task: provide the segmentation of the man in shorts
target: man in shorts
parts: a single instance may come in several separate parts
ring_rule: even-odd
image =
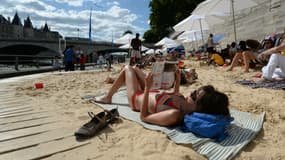
[[[131,56],[130,65],[133,65],[139,63],[141,59],[141,40],[139,38],[139,33],[136,33],[136,37],[131,40],[131,48],[132,46]]]

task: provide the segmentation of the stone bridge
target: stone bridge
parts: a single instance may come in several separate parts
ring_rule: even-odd
[[[51,56],[60,55],[66,46],[73,45],[76,47],[78,46],[84,53],[88,54],[96,52],[106,53],[104,52],[126,51],[125,50],[119,49],[117,45],[110,42],[100,42],[92,41],[91,44],[88,40],[84,39],[75,39],[61,40],[63,39],[55,40],[51,40],[31,39],[0,39],[0,54],[5,55],[28,55],[47,56]]]

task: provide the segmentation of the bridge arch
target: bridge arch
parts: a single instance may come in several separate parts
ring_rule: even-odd
[[[56,51],[50,48],[44,46],[31,44],[11,44],[13,45],[8,45],[4,47],[0,48],[0,52],[1,54],[12,55],[32,55],[47,56],[58,55],[58,51]]]

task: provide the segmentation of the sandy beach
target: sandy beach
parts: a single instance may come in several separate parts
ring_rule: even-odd
[[[284,150],[285,142],[285,94],[284,90],[261,89],[254,89],[234,83],[235,81],[245,79],[250,79],[258,72],[252,70],[248,73],[244,73],[242,68],[238,67],[231,72],[226,72],[226,67],[215,67],[201,66],[199,62],[189,61],[185,61],[187,67],[195,68],[198,74],[198,79],[194,84],[181,86],[181,93],[188,94],[190,90],[206,84],[212,84],[219,90],[226,93],[229,97],[230,101],[230,108],[257,114],[265,112],[266,116],[263,128],[256,138],[247,145],[235,158],[236,160],[245,159],[285,159],[285,154]],[[15,81],[7,83],[1,83],[0,85],[10,89],[14,92],[19,99],[25,97],[30,99],[30,104],[40,110],[49,110],[55,113],[62,123],[60,127],[74,128],[74,132],[83,124],[89,121],[88,110],[97,113],[103,110],[100,107],[80,98],[85,95],[95,95],[106,92],[111,85],[103,82],[109,76],[114,77],[119,73],[119,69],[109,72],[100,70],[96,71],[56,72],[45,74],[39,77],[25,80]],[[106,128],[97,135],[89,140],[89,144],[63,152],[57,153],[45,159],[66,159],[70,160],[89,159],[139,159],[143,160],[150,159],[159,159],[170,160],[174,159],[191,160],[207,159],[193,150],[190,145],[179,145],[168,139],[164,133],[148,130],[133,122],[120,118],[120,120]],[[44,83],[44,89],[35,89],[34,84],[38,82]]]

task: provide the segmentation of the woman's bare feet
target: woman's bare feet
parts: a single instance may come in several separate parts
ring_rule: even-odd
[[[284,79],[285,78],[281,78],[277,77],[279,78],[274,78],[274,80],[279,81],[283,81]]]
[[[108,84],[112,84],[115,80],[114,78],[108,77],[103,81]]]
[[[93,102],[106,104],[110,104],[112,100],[112,99],[107,96],[104,96],[100,98],[95,98],[95,97],[89,101]]]
[[[231,68],[229,68],[225,71],[232,71],[234,69],[230,67]]]
[[[255,83],[261,83],[270,82],[273,81],[268,79],[262,78],[260,79],[260,78],[256,80]]]

